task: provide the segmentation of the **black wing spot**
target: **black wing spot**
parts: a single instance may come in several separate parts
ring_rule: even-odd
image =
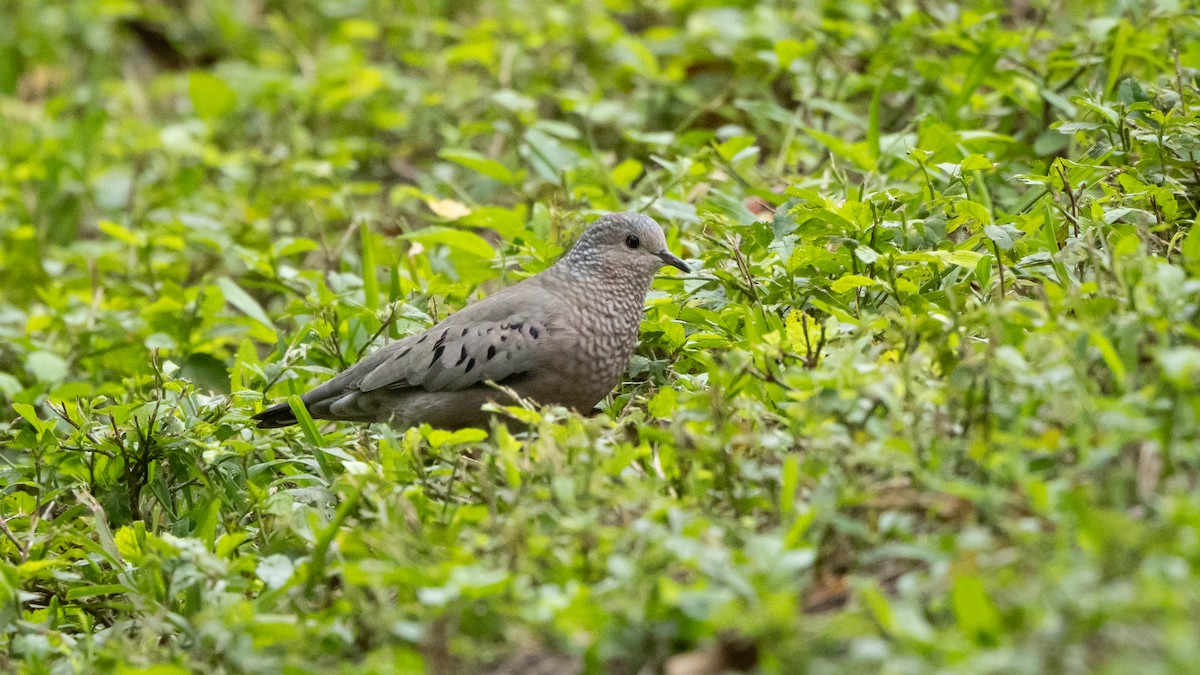
[[[529,330],[530,334],[533,339],[538,339],[539,335],[539,331],[535,326],[531,326]]]
[[[468,333],[469,332],[469,328],[464,328],[461,333],[460,337],[465,337]]]
[[[425,342],[429,336],[428,332],[419,339],[417,344],[420,344]]]
[[[442,333],[435,345],[439,347],[442,346],[446,339],[448,332],[448,328],[442,332]]]
[[[489,345],[487,352],[487,360],[491,360],[495,355],[497,351],[495,345]]]
[[[472,358],[468,361],[464,372],[469,373],[473,368],[476,362],[474,358]]]
[[[437,345],[434,350],[432,359],[430,363],[431,367],[439,361],[444,352],[445,348],[443,345]]]
[[[519,332],[524,328],[524,322],[518,322],[510,324],[510,328]]]
[[[467,349],[464,344],[461,349],[460,356],[459,360],[454,364],[457,366],[467,359]]]
[[[502,342],[507,341],[507,335],[501,335],[501,338]]]
[[[399,360],[404,358],[410,353],[411,349],[410,347],[406,347],[398,352],[393,358],[393,360]]]

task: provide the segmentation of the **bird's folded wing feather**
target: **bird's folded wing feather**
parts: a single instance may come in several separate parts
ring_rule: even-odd
[[[385,388],[420,387],[428,391],[455,391],[488,381],[500,382],[511,376],[532,370],[537,364],[540,342],[547,338],[547,328],[544,322],[518,312],[505,318],[481,322],[455,321],[453,316],[424,334],[411,337],[383,348],[362,364],[361,379],[350,385],[364,392]]]

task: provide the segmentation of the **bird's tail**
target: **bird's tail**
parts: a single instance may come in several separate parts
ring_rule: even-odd
[[[259,428],[275,428],[287,426],[295,424],[297,420],[288,403],[285,401],[264,410],[250,418],[257,422]]]

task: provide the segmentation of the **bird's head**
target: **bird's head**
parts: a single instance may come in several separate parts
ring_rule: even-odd
[[[665,265],[671,265],[685,272],[690,272],[689,265],[668,250],[663,230],[655,220],[643,214],[632,212],[619,212],[603,216],[590,225],[567,255],[566,260],[569,264],[591,267],[598,267],[610,273],[628,269],[648,283],[651,276]]]

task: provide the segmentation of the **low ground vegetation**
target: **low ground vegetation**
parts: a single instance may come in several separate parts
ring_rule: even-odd
[[[35,672],[642,672],[757,668],[764,672],[1180,672],[1200,661],[1200,327],[1200,168],[1200,16],[1192,3],[1132,2],[1125,11],[1076,2],[840,2],[821,11],[781,4],[684,2],[120,2],[15,0],[0,31],[0,670]],[[632,208],[654,215],[696,271],[656,281],[629,377],[594,416],[513,407],[511,427],[457,432],[329,424],[262,433],[246,422],[267,400],[298,393],[371,350],[552,262],[596,213]]]

